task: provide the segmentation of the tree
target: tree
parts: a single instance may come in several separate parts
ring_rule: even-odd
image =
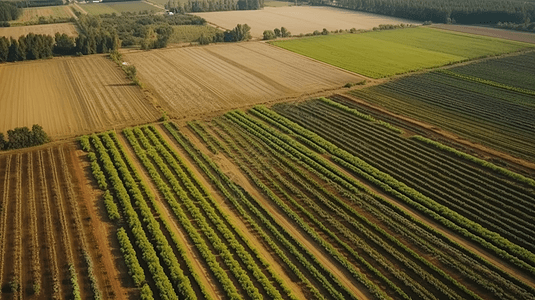
[[[6,141],[3,133],[0,133],[0,150],[6,150],[7,148],[7,143],[8,145],[7,141]]]
[[[263,33],[263,39],[266,40],[276,39],[277,36],[276,35],[274,32],[274,31],[269,30],[265,30]]]
[[[284,27],[281,27],[281,28],[280,32],[282,37],[289,37],[291,36],[291,32],[287,31],[288,30]]]
[[[325,28],[324,28],[321,34],[324,35],[328,35],[331,33]]]
[[[207,36],[203,33],[201,33],[201,35],[198,40],[199,44],[202,45],[207,45],[214,40],[211,37]]]
[[[8,61],[12,62],[17,61],[23,60],[23,58],[19,44],[18,40],[11,38],[11,44],[9,48],[9,52]]]
[[[9,41],[8,39],[4,37],[0,37],[0,62],[5,62],[8,60],[9,52]]]
[[[234,42],[247,40],[251,38],[250,31],[251,28],[246,24],[237,24],[237,25],[233,30],[227,31],[225,32],[225,36],[224,41],[227,42]]]
[[[281,30],[277,28],[276,27],[273,31],[276,36],[277,37],[281,37]]]

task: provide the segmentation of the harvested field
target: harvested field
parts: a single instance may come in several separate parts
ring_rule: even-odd
[[[440,24],[435,24],[431,27],[442,29],[459,32],[479,35],[491,37],[511,40],[535,44],[535,33],[522,32],[503,29],[473,26],[462,25]]]
[[[283,48],[336,66],[344,69],[375,78],[379,78],[421,69],[435,67],[451,63],[489,55],[496,55],[520,50],[526,48],[533,47],[533,45],[514,41],[510,41],[480,36],[462,34],[429,28],[421,27],[355,34],[348,34],[324,36],[270,42],[275,45]]]
[[[87,182],[82,174],[78,173],[81,169],[72,143],[30,151],[22,151],[0,156],[0,250],[0,282],[3,298],[24,299],[69,299],[73,298],[84,299],[112,299],[115,293],[111,287],[116,279],[109,276],[115,273],[112,266],[104,264],[109,251],[105,249],[100,250],[98,246],[108,248],[108,244],[98,245],[95,241],[95,233],[93,223],[100,222],[98,218],[88,218],[83,187]]]
[[[35,25],[29,26],[7,27],[0,27],[0,35],[8,38],[11,37],[17,39],[22,35],[26,35],[30,33],[38,34],[42,34],[54,36],[57,31],[62,34],[64,33],[72,37],[78,36],[78,31],[73,23],[60,23],[58,24],[53,24]]]
[[[73,58],[65,58],[0,65],[0,89],[2,93],[0,104],[0,133],[16,127],[26,126],[30,127],[34,124],[40,124],[48,134],[55,138],[61,138],[96,131],[101,131],[126,124],[136,124],[152,121],[158,118],[159,113],[144,96],[138,87],[133,85],[126,79],[125,75],[111,60],[99,55],[94,55],[89,57]]]
[[[303,94],[338,87],[350,82],[355,83],[364,79],[352,74],[263,43],[240,43],[231,45],[215,45],[204,47],[159,50],[147,52],[138,52],[124,55],[124,59],[137,67],[139,79],[162,98],[161,105],[171,116],[182,117],[214,112],[224,112],[225,110],[287,97],[297,97]]]
[[[74,16],[71,10],[70,6],[64,5],[66,6],[35,7],[33,8],[25,8],[21,17],[13,22],[17,23],[34,22],[38,22],[40,17],[44,17],[47,19],[63,19],[70,18]]]
[[[284,27],[290,31],[293,35],[311,33],[316,30],[320,31],[325,28],[331,31],[341,29],[371,29],[381,24],[395,24],[404,23],[417,24],[417,22],[409,20],[396,18],[368,13],[328,7],[293,6],[295,7],[266,7],[262,10],[248,11],[239,11],[194,13],[210,22],[227,29],[232,29],[238,24],[248,24],[251,28],[251,32],[252,36],[262,38],[264,30],[272,30],[276,28]]]

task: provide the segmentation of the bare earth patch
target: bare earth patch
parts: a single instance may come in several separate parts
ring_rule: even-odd
[[[410,20],[342,9],[329,7],[294,6],[296,7],[266,7],[262,10],[248,11],[237,11],[194,13],[210,22],[227,29],[232,29],[238,24],[247,24],[252,28],[251,33],[253,37],[262,37],[264,30],[272,30],[276,28],[284,27],[290,31],[293,35],[311,33],[316,30],[321,31],[324,27],[330,31],[341,29],[371,29],[381,24],[397,24],[401,23],[418,24]]]
[[[365,78],[354,74],[263,43],[241,43],[230,45],[215,45],[204,47],[194,47],[170,49],[126,54],[124,60],[136,66],[140,79],[150,89],[157,93],[165,110],[173,117],[193,117],[206,113],[223,112],[230,109],[287,98],[329,89],[339,88],[349,82],[359,82]]]

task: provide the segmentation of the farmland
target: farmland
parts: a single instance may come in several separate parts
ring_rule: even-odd
[[[488,60],[481,62],[453,68],[449,70],[456,73],[494,82],[512,87],[531,90],[535,91],[535,71],[533,67],[535,64],[535,52],[531,52],[526,54]]]
[[[502,40],[479,36],[470,36],[428,28],[409,28],[409,29],[372,32],[354,35],[349,34],[341,35],[315,37],[293,40],[271,42],[277,46],[313,58],[356,73],[375,78],[379,78],[421,69],[434,67],[484,56],[512,52],[525,48],[533,47],[529,44]]]
[[[2,100],[0,104],[0,133],[16,127],[26,126],[30,127],[34,124],[40,124],[48,134],[54,138],[66,137],[127,124],[155,121],[160,115],[152,105],[141,92],[137,86],[132,85],[121,70],[110,60],[102,56],[94,55],[89,57],[79,58],[65,58],[40,61],[0,65],[0,89],[2,93]]]
[[[43,17],[47,19],[66,19],[70,18],[74,16],[69,6],[65,5],[65,6],[38,7],[30,8],[25,8],[21,17],[12,23],[33,23],[38,24],[39,18]]]
[[[61,34],[64,33],[72,37],[78,36],[78,32],[74,24],[70,23],[60,23],[58,24],[52,24],[36,25],[28,26],[6,27],[0,27],[0,35],[8,38],[11,37],[17,40],[21,35],[26,35],[30,33],[48,35],[54,36],[57,31]]]
[[[533,108],[534,95],[485,84],[442,72],[435,72],[399,79],[382,85],[351,92],[353,96],[400,114],[438,126],[470,140],[527,160],[535,161],[535,154],[533,146],[535,129],[532,121],[535,116]]]
[[[261,38],[264,30],[272,30],[275,28],[285,27],[294,35],[304,34],[325,28],[329,30],[348,29],[352,28],[369,30],[381,24],[417,23],[408,20],[366,13],[329,7],[297,6],[291,7],[266,7],[262,10],[250,11],[232,11],[222,12],[194,13],[210,22],[227,29],[232,29],[238,24],[248,24],[251,28],[251,33],[253,37]]]
[[[499,168],[472,164],[467,157],[452,157],[450,150],[421,138],[404,139],[391,127],[341,105],[316,100],[297,105],[276,105],[273,110],[260,106],[246,112],[232,111],[208,121],[189,122],[187,128],[171,123],[126,129],[121,137],[109,134],[88,138],[85,148],[105,156],[108,152],[113,161],[126,158],[125,153],[135,153],[135,162],[103,163],[105,167],[119,166],[119,176],[129,187],[135,181],[139,186],[127,193],[137,201],[144,222],[150,222],[150,209],[178,224],[178,229],[190,245],[199,249],[198,260],[208,272],[201,272],[192,287],[202,291],[203,276],[217,276],[206,289],[248,298],[257,293],[268,298],[278,295],[284,298],[368,299],[390,297],[394,299],[456,298],[469,299],[494,299],[534,297],[532,253],[514,243],[531,236],[529,220],[520,218],[494,217],[496,210],[507,214],[520,211],[528,218],[533,205],[533,181],[517,175],[497,176]],[[415,180],[416,187],[405,186],[398,174],[411,174],[415,171],[392,169],[390,161],[397,159],[402,165],[417,164],[425,172],[433,174],[429,181],[447,182],[470,200],[463,204],[466,211],[450,203],[451,209],[441,205],[440,193],[427,196],[427,184]],[[210,250],[214,242],[236,246],[227,247],[238,261],[234,268],[225,259],[214,265]],[[338,125],[359,136],[365,155],[362,161],[347,152],[354,148],[351,138],[342,139]],[[517,230],[509,232],[509,240],[486,232],[488,224],[500,225],[504,221]],[[253,264],[251,270],[259,266],[263,272],[242,272],[236,267],[250,258],[254,261],[262,257],[266,262]],[[379,151],[385,141],[395,143],[400,152],[391,154]],[[476,222],[463,214],[482,206],[486,207],[477,212],[483,217]],[[420,214],[429,216],[430,221],[408,213],[403,207],[411,207]],[[143,175],[128,175],[137,163],[143,166]],[[192,283],[191,268],[185,259],[182,270]],[[496,256],[473,250],[469,242],[479,245]],[[156,192],[152,197],[143,185],[144,177]],[[446,174],[426,168],[444,168],[453,174]],[[501,200],[516,197],[503,203],[480,201],[490,199]],[[241,236],[250,238],[250,245],[237,246],[245,241]],[[285,287],[278,280],[292,278]],[[127,140],[125,150],[121,150],[120,140]],[[283,272],[271,273],[274,268],[281,268]],[[162,289],[155,287],[153,293],[162,293]],[[435,213],[440,208],[444,218]],[[485,227],[473,226],[480,221]],[[427,167],[421,163],[430,158]],[[254,252],[271,254],[255,256]],[[139,204],[143,197],[148,204]],[[444,227],[458,234],[453,236]],[[163,223],[162,228],[173,228]],[[248,228],[239,226],[243,221]],[[443,226],[436,230],[437,222]],[[514,256],[518,257],[506,264]]]
[[[108,298],[113,297],[114,291],[110,288],[112,269],[103,262],[108,249],[99,252],[91,221],[88,218],[85,200],[80,188],[87,181],[80,172],[79,159],[74,154],[73,143],[26,152],[14,153],[0,156],[0,180],[1,184],[0,225],[0,283],[4,297],[12,294],[13,299],[32,298],[32,299],[69,298],[75,299]]]
[[[80,7],[88,13],[93,15],[108,14],[114,14],[112,13],[120,14],[124,12],[130,12],[141,13],[145,11],[151,12],[160,12],[164,10],[144,2],[140,1],[131,1],[129,2],[123,2],[101,3],[97,3],[79,4]]]
[[[218,112],[222,113],[229,109],[289,97],[296,97],[306,93],[341,87],[344,83],[362,81],[361,77],[331,67],[262,43],[247,43],[232,45],[217,45],[205,47],[172,49],[126,54],[124,60],[136,66],[140,80],[159,97],[161,106],[172,117],[192,117],[197,114]]]

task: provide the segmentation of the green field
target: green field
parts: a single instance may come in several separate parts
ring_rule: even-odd
[[[321,36],[294,40],[271,42],[276,46],[325,62],[344,69],[375,78],[379,78],[421,69],[441,66],[451,63],[489,55],[493,55],[517,51],[534,45],[480,36],[461,34],[420,27],[400,30],[381,31],[356,34]]]
[[[203,33],[207,36],[213,37],[219,30],[211,26],[201,25],[180,25],[176,26],[173,26],[174,30],[173,34],[169,40],[170,43],[179,43],[196,42]]]
[[[94,15],[109,14],[115,13],[120,14],[124,12],[135,12],[137,13],[145,11],[154,12],[159,12],[163,10],[156,7],[140,1],[133,2],[129,2],[107,3],[93,3],[81,5],[79,6],[90,14]]]

